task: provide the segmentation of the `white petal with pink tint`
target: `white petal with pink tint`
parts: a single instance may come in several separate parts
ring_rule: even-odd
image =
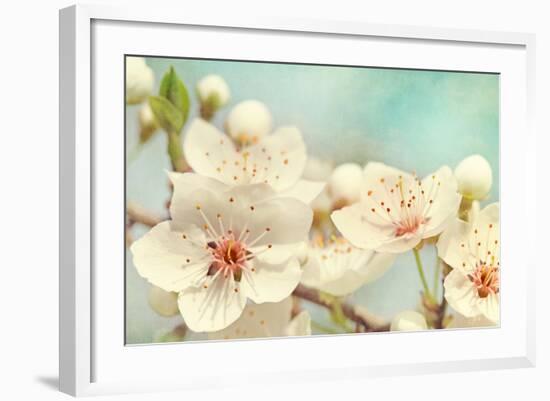
[[[307,204],[310,204],[316,199],[326,186],[326,182],[314,181],[300,179],[297,183],[290,188],[280,192],[280,197],[289,197],[297,199]]]
[[[286,336],[307,336],[311,335],[311,318],[309,312],[303,309],[296,317],[294,317],[291,321],[286,328]]]
[[[296,258],[294,258],[285,263],[274,265],[258,261],[255,264],[255,271],[251,272],[245,271],[241,284],[241,288],[244,294],[256,303],[271,302],[276,302],[290,295],[299,283],[302,272],[299,264]]]
[[[239,186],[229,186],[212,179],[191,174],[171,174],[174,190],[170,210],[172,220],[159,224],[143,237],[134,242],[131,248],[138,272],[154,284],[168,291],[179,291],[180,313],[193,331],[215,331],[226,327],[238,318],[248,298],[258,303],[279,301],[288,296],[298,284],[301,272],[294,253],[307,237],[312,221],[312,211],[307,205],[293,198],[280,198],[268,184],[258,184]]]
[[[500,270],[500,242],[499,205],[494,203],[475,214],[473,220],[469,223],[456,219],[441,235],[437,244],[438,254],[454,270],[445,277],[445,296],[450,305],[459,313],[467,317],[474,317],[482,315],[494,323],[499,322]]]
[[[418,179],[415,175],[387,166],[381,163],[371,162],[365,168],[364,185],[360,202],[332,213],[332,219],[339,231],[357,247],[390,253],[400,253],[411,249],[418,245],[422,239],[437,235],[450,223],[457,212],[461,197],[456,188],[456,181],[448,167],[443,167],[423,180]]]
[[[229,185],[241,185],[253,183],[264,183],[269,185],[277,191],[283,191],[291,188],[297,184],[303,172],[307,158],[305,145],[299,130],[294,127],[281,127],[272,134],[266,136],[253,145],[238,148],[231,139],[221,132],[216,127],[201,119],[195,119],[190,125],[185,135],[183,146],[186,160],[195,172],[218,180]]]
[[[178,299],[179,308],[186,325],[192,330],[196,332],[206,332],[218,330],[229,325],[239,318],[246,305],[246,297],[241,293],[233,290],[239,286],[230,280],[225,280],[220,275],[213,279],[209,278],[200,287],[190,288],[186,291],[180,292]]]
[[[279,337],[284,335],[284,331],[291,318],[292,308],[292,300],[290,296],[279,302],[258,304],[250,302],[239,319],[223,330],[214,332],[208,334],[208,339],[225,339],[248,338]]]
[[[302,283],[307,286],[319,289],[324,292],[337,296],[342,296],[352,293],[362,286],[379,278],[389,269],[395,258],[393,254],[380,254],[373,251],[360,249],[355,247],[342,238],[338,238],[328,241],[315,241],[309,246],[306,263],[303,267]]]
[[[153,284],[167,291],[180,291],[197,283],[207,273],[210,262],[210,253],[201,245],[205,243],[205,237],[201,230],[193,226],[188,226],[187,235],[180,231],[173,231],[170,227],[170,221],[165,221],[152,228],[148,233],[133,243],[130,249],[133,255],[133,262],[139,274]],[[184,240],[185,235],[193,236],[197,239],[192,242]]]
[[[223,330],[212,332],[208,334],[208,339],[225,339],[278,337],[307,335],[311,334],[310,318],[308,313],[304,310],[292,320],[292,298],[289,297],[279,302],[273,303],[263,303],[261,304],[249,303],[246,307],[239,319]]]

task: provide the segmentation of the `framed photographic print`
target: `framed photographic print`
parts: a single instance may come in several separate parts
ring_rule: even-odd
[[[186,389],[239,385],[236,378],[244,374],[265,385],[303,380],[349,377],[360,379],[381,375],[530,366],[534,365],[533,260],[527,235],[534,225],[534,135],[531,130],[534,42],[532,35],[348,23],[262,19],[244,21],[135,9],[113,9],[102,6],[76,6],[60,11],[61,137],[60,390],[74,395]]]

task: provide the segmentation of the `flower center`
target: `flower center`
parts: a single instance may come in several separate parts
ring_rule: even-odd
[[[436,175],[433,175],[426,185],[415,175],[409,177],[398,176],[396,177],[383,177],[379,179],[378,188],[367,191],[367,203],[371,213],[387,223],[392,224],[395,228],[394,236],[399,237],[409,234],[413,234],[417,232],[421,225],[429,223],[429,214],[434,203],[438,196],[441,184]]]
[[[488,265],[484,263],[480,263],[476,266],[476,270],[472,274],[467,275],[470,280],[476,287],[480,298],[484,298],[491,294],[495,294],[499,292],[499,286],[500,282],[499,277],[499,268],[495,266]]]
[[[408,218],[406,218],[396,224],[395,235],[397,237],[403,236],[403,235],[415,233],[422,223],[423,224],[427,221],[421,216],[411,216]]]
[[[230,273],[232,273],[236,281],[240,281],[242,274],[242,269],[244,268],[249,256],[251,253],[247,251],[244,243],[235,239],[233,235],[231,237],[220,241],[219,243],[211,242],[207,245],[212,249],[213,260],[208,273],[209,275],[213,275],[222,269],[222,273],[226,276]]]

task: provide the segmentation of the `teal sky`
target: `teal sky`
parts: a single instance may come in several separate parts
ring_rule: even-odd
[[[173,65],[187,86],[192,90],[200,78],[209,73],[219,74],[227,80],[232,92],[232,104],[252,98],[265,102],[273,113],[275,125],[292,124],[301,129],[311,154],[341,162],[353,160],[362,163],[376,159],[405,169],[427,174],[444,164],[454,167],[461,159],[473,153],[479,153],[488,159],[496,176],[498,176],[499,78],[494,74],[456,73],[449,72],[284,64],[148,58],[147,62],[154,70],[159,79],[169,66]],[[230,106],[217,115],[216,121],[221,124]],[[498,193],[498,186],[494,186],[494,194]]]
[[[310,154],[339,163],[353,161],[363,164],[374,159],[424,176],[445,164],[453,168],[465,157],[475,153],[483,155],[492,166],[494,183],[490,197],[485,203],[499,201],[499,75],[489,74],[327,66],[199,60],[148,58],[147,63],[155,72],[157,88],[163,74],[170,66],[174,67],[192,95],[191,119],[197,115],[198,109],[194,89],[199,79],[211,73],[222,75],[231,89],[231,103],[218,113],[213,122],[220,128],[231,106],[243,100],[256,99],[263,101],[272,112],[275,125],[296,125],[302,132]],[[141,151],[137,159],[127,165],[127,198],[159,213],[165,212],[163,204],[169,196],[164,169],[169,169],[165,136],[157,134]],[[389,317],[403,308],[415,308],[420,288],[412,254],[399,257],[394,267],[382,278],[354,295],[356,300],[369,306],[375,312]],[[146,286],[129,261],[127,268],[127,325],[129,342],[149,342],[152,335],[164,327],[172,327],[177,320],[161,318],[149,312],[145,297]],[[126,110],[127,126],[126,139],[128,152],[134,149],[138,135],[137,114],[140,107],[128,106]],[[428,275],[435,256],[431,249],[424,249]],[[139,236],[143,231],[136,229],[134,235]]]

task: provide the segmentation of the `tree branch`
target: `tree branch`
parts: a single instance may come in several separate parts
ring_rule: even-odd
[[[383,321],[379,318],[372,315],[361,308],[345,302],[341,304],[341,308],[344,315],[359,326],[362,327],[364,332],[372,332],[389,331],[389,324]],[[331,310],[333,309],[333,305],[329,301],[322,298],[317,290],[306,287],[300,284],[294,291],[292,295],[316,304]]]
[[[389,324],[378,317],[374,316],[359,306],[355,306],[345,302],[341,304],[342,312],[348,319],[356,323],[358,331],[367,332],[389,331]],[[127,207],[127,215],[130,224],[137,223],[152,227],[165,220],[155,215],[138,205],[128,202]],[[330,310],[334,310],[334,305],[328,300],[322,298],[317,290],[306,287],[299,284],[292,294],[296,297],[303,299],[321,306]]]
[[[129,201],[127,204],[126,212],[130,223],[138,223],[142,224],[146,226],[153,227],[166,219],[154,215],[140,206],[135,204]]]

